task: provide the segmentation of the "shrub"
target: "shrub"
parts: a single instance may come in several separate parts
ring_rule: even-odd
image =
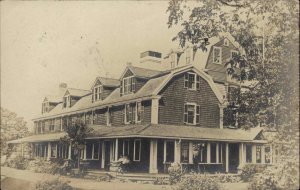
[[[29,160],[20,155],[17,155],[17,156],[7,161],[7,166],[10,167],[18,169],[25,170],[27,168],[29,161]]]
[[[281,189],[278,186],[276,179],[275,180],[274,176],[269,176],[259,175],[259,177],[255,177],[255,181],[254,179],[250,184],[248,188],[250,190],[268,190],[266,189],[274,190]]]
[[[70,169],[69,167],[63,160],[57,159],[46,160],[42,158],[36,158],[35,160],[31,161],[29,165],[29,169],[37,173],[41,173],[58,174],[66,174]]]
[[[54,179],[46,180],[38,182],[33,186],[32,190],[73,190],[73,189],[68,183],[57,178]]]
[[[182,173],[181,165],[178,163],[172,163],[170,167],[168,169],[169,176],[169,180],[171,185],[174,184],[175,184],[180,181],[182,176],[183,176],[183,171]]]
[[[245,182],[253,181],[252,180],[253,178],[256,173],[261,173],[265,170],[266,166],[265,165],[253,164],[246,164],[242,169],[242,171],[240,175],[241,179]]]
[[[183,177],[181,181],[179,182],[175,188],[177,190],[221,190],[221,188],[216,179],[217,178],[212,178],[202,174],[200,174],[193,173],[187,177]]]

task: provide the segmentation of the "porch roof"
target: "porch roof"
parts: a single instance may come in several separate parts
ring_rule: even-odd
[[[88,135],[87,139],[94,139],[117,138],[127,138],[131,137],[142,138],[150,138],[173,139],[180,139],[199,140],[216,141],[239,142],[252,142],[257,141],[256,138],[262,130],[261,128],[253,128],[249,130],[237,129],[230,129],[210,128],[191,126],[186,126],[164,125],[161,124],[157,125],[131,125],[115,127],[103,126],[96,125],[90,126],[93,130],[91,134]],[[61,133],[40,134],[27,137],[20,139],[10,141],[7,143],[37,142],[50,141],[54,141],[58,140],[67,133],[59,132]]]

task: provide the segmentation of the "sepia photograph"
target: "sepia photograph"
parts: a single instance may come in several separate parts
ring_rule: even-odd
[[[299,0],[96,0],[88,1],[0,1],[0,79],[1,135],[1,190],[295,190],[299,188]]]

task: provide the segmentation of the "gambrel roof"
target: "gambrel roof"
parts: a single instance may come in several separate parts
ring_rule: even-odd
[[[159,75],[166,73],[165,71],[160,71],[148,69],[139,67],[131,66],[127,66],[120,78],[121,80],[129,69],[133,74],[135,76],[139,78],[145,78],[147,79],[152,78]]]
[[[120,89],[119,87],[113,90],[113,91],[108,97],[101,101],[93,103],[90,91],[83,91],[87,94],[77,101],[76,104],[71,107],[66,108],[62,109],[62,103],[58,105],[49,112],[42,115],[33,120],[36,120],[44,118],[55,117],[64,115],[68,115],[78,113],[94,110],[94,109],[104,107],[116,105],[123,104],[130,102],[134,102],[138,100],[149,100],[159,96],[160,91],[166,86],[171,79],[177,75],[181,74],[188,71],[192,71],[196,73],[204,79],[209,85],[216,96],[220,104],[224,104],[223,96],[220,92],[210,76],[204,72],[197,69],[192,65],[188,65],[183,67],[177,68],[164,72],[156,72],[160,74],[157,77],[149,79],[136,93],[129,94],[124,96],[120,96]]]

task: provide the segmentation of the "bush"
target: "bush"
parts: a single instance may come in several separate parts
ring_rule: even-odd
[[[37,183],[33,186],[32,190],[73,190],[73,189],[68,183],[57,178],[53,179],[41,181]]]
[[[20,155],[17,155],[17,156],[7,161],[7,166],[10,167],[18,169],[25,170],[27,168],[29,161],[29,160]]]
[[[192,173],[191,175],[187,177],[183,177],[181,181],[179,182],[175,188],[177,190],[221,190],[221,188],[216,179],[214,178],[209,177],[205,175],[201,174]]]
[[[240,175],[241,179],[245,182],[253,181],[252,180],[255,174],[260,173],[261,173],[265,170],[266,166],[265,165],[253,164],[246,164],[242,169],[242,171]]]
[[[181,165],[178,163],[172,163],[170,167],[168,169],[169,176],[169,180],[171,185],[174,184],[175,184],[180,181],[182,176],[183,176],[183,171],[182,173]]]
[[[29,169],[37,173],[41,173],[58,174],[66,174],[70,169],[69,167],[63,160],[59,159],[46,160],[42,158],[36,158],[36,159],[30,162],[29,165]]]
[[[276,179],[275,180],[274,176],[268,176],[260,175],[259,177],[255,177],[255,181],[254,179],[250,184],[248,188],[250,190],[269,190],[267,189],[274,190],[279,190],[280,188],[278,186]]]

